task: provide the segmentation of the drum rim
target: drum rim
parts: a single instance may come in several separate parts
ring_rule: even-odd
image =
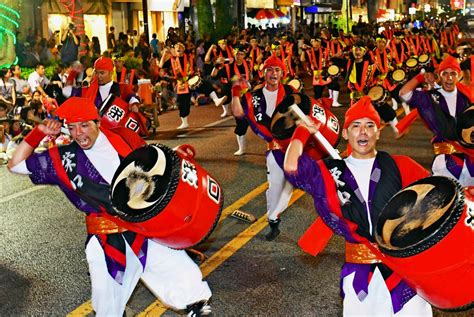
[[[447,236],[447,235],[455,226],[459,221],[464,212],[464,208],[455,208],[460,205],[464,206],[465,198],[462,185],[456,180],[440,176],[431,176],[428,178],[440,178],[451,181],[455,187],[455,194],[457,201],[451,214],[445,221],[439,231],[435,234],[424,238],[423,240],[402,249],[394,250],[385,248],[380,242],[380,237],[378,233],[379,221],[377,224],[375,232],[375,238],[381,251],[385,254],[398,258],[405,258],[419,254],[429,249]],[[421,179],[411,184],[407,187],[420,183]],[[387,206],[391,200],[385,205]]]
[[[173,197],[180,181],[180,177],[181,165],[179,158],[175,151],[163,144],[156,143],[147,145],[138,149],[142,149],[148,147],[156,146],[164,152],[168,153],[172,162],[168,162],[172,165],[170,176],[170,183],[166,192],[167,196],[166,194],[153,208],[151,208],[146,212],[139,215],[131,215],[122,211],[118,209],[112,204],[113,209],[117,216],[121,219],[128,222],[133,223],[138,223],[146,221],[160,214],[166,207]],[[112,185],[111,190],[109,194],[112,202]],[[114,178],[115,181],[115,175]]]

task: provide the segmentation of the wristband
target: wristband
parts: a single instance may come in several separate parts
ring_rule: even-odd
[[[242,90],[242,87],[239,85],[234,85],[232,88],[232,96],[235,97],[240,97],[240,94]]]
[[[295,130],[291,139],[291,141],[296,140],[298,140],[302,142],[302,143],[304,147],[311,134],[310,132],[305,126],[299,125]]]
[[[24,141],[32,147],[35,148],[37,147],[46,135],[46,134],[41,131],[40,131],[38,127],[34,127],[32,131],[30,131],[28,135],[24,138]]]
[[[414,77],[419,84],[421,84],[425,82],[425,78],[424,74],[421,73],[419,74]]]

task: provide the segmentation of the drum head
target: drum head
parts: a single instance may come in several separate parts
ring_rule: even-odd
[[[408,257],[419,253],[431,247],[447,235],[458,221],[464,211],[464,196],[461,185],[451,178],[437,176],[422,179],[410,185],[396,194],[383,209],[378,220],[376,227],[375,237],[382,252],[395,257]]]
[[[370,97],[372,101],[379,101],[384,95],[384,88],[381,86],[377,86],[379,85],[372,87],[368,92],[368,96]]]
[[[398,69],[393,72],[392,77],[394,81],[400,82],[404,80],[406,75],[405,76],[405,72],[401,69]]]
[[[472,105],[456,117],[456,133],[457,139],[459,143],[468,148],[474,148],[474,105]]]
[[[274,113],[272,117],[270,128],[272,135],[275,139],[281,140],[285,140],[291,138],[296,127],[296,122],[297,118],[289,108],[293,104],[286,102],[288,95],[278,106],[277,104],[277,109]],[[298,106],[306,115],[310,114],[311,105],[303,102],[298,105]]]
[[[194,75],[196,76],[192,76],[188,81],[188,83],[191,87],[194,86],[199,83],[201,79],[200,78],[198,75]]]
[[[415,58],[408,58],[410,59],[406,60],[406,63],[407,67],[412,68],[417,66],[418,62]]]
[[[328,67],[328,71],[329,75],[334,76],[338,74],[339,72],[339,67],[336,65],[332,65]]]
[[[121,163],[115,174],[111,183],[111,188],[110,195],[112,203],[118,217],[128,222],[141,222],[147,220],[160,213],[166,206],[174,195],[179,180],[180,170],[179,158],[173,150],[161,144],[154,144],[142,147],[135,150],[126,157]]]
[[[429,56],[427,54],[423,54],[419,56],[418,60],[420,63],[424,63],[428,61],[429,60]]]
[[[293,87],[296,91],[300,91],[302,87],[302,84],[300,80],[298,79],[293,79],[291,80],[287,83],[288,85]]]

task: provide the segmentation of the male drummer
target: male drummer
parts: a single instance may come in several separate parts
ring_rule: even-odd
[[[380,117],[372,105],[368,96],[363,96],[358,102],[351,106],[346,113],[342,135],[349,143],[352,149],[351,155],[343,160],[331,159],[315,161],[302,151],[310,135],[318,131],[318,126],[313,123],[309,126],[302,124],[296,129],[286,153],[284,164],[284,168],[288,181],[312,195],[319,215],[322,219],[334,232],[343,236],[346,241],[346,260],[341,273],[344,316],[432,316],[432,310],[430,305],[420,297],[398,275],[391,271],[367,245],[375,243],[374,228],[382,209],[391,197],[405,186],[418,179],[428,176],[428,171],[407,156],[392,156],[387,153],[376,150],[376,143],[380,136]]]
[[[138,112],[139,100],[131,88],[127,85],[119,85],[119,83],[113,81],[114,64],[111,58],[101,57],[95,61],[94,68],[96,79],[96,84],[89,87],[73,87],[72,82],[75,76],[74,73],[68,77],[67,85],[63,89],[63,95],[67,98],[71,96],[84,97],[91,97],[98,109],[110,94],[113,94],[118,97],[129,103],[131,112]]]
[[[168,69],[172,75],[175,81],[175,89],[177,96],[177,101],[181,123],[177,128],[178,130],[183,129],[187,129],[189,126],[188,121],[188,117],[190,113],[191,103],[191,93],[187,79],[194,74],[194,55],[191,53],[186,53],[184,44],[179,42],[174,45],[174,53],[169,49],[165,49],[162,56],[159,67]],[[169,63],[165,66],[165,62]]]
[[[372,64],[370,57],[367,53],[367,45],[362,41],[358,41],[353,45],[352,52],[353,57],[349,62],[347,77],[347,85],[351,92],[351,98],[352,102],[357,100],[368,92],[370,88],[377,84],[377,65]],[[375,108],[385,122],[389,123],[393,130],[396,138],[400,137],[396,125],[398,122],[395,111],[386,103],[382,103]]]
[[[133,114],[133,120],[131,117],[125,124],[132,130],[136,131],[139,126],[142,135],[148,135],[147,126],[147,120],[139,110],[140,102],[137,95],[133,92],[132,87],[127,84],[120,84],[114,81],[113,82],[114,64],[111,58],[101,57],[94,62],[94,69],[95,77],[89,87],[73,87],[72,84],[76,75],[75,71],[68,77],[67,84],[62,91],[64,96],[67,98],[71,96],[85,97],[93,101],[97,108],[100,109],[103,103],[111,94],[125,101],[129,105],[129,109]],[[118,122],[126,115],[125,111],[118,111],[114,120]]]
[[[411,107],[417,108],[419,114],[427,126],[434,134],[432,141],[435,157],[432,166],[433,175],[445,176],[455,178],[464,186],[474,186],[474,158],[465,147],[457,142],[456,131],[456,121],[461,117],[463,113],[472,104],[472,88],[459,82],[461,71],[460,65],[455,58],[450,55],[440,63],[437,71],[439,75],[441,88],[427,91],[415,89],[420,85],[426,82],[433,87],[434,83],[434,75],[430,73],[419,74],[405,84],[400,91],[401,98],[408,102]]]
[[[205,63],[214,63],[214,67],[211,72],[211,76],[213,76],[212,74],[216,69],[218,70],[222,67],[225,71],[222,76],[216,77],[214,72],[214,77],[218,79],[218,84],[222,90],[222,95],[223,101],[215,106],[222,106],[223,110],[221,117],[226,117],[228,114],[228,108],[229,104],[225,104],[225,102],[230,96],[230,88],[228,85],[231,79],[230,72],[231,67],[230,64],[232,64],[234,59],[233,48],[228,44],[226,39],[219,39],[217,47],[215,44],[211,45],[206,54],[205,59]]]
[[[271,118],[278,104],[282,101],[285,96],[293,93],[294,91],[290,86],[281,84],[281,80],[283,75],[284,65],[282,60],[274,55],[265,60],[263,67],[265,86],[252,92],[248,92],[240,99],[240,92],[242,88],[240,85],[234,85],[232,89],[232,111],[234,116],[238,118],[246,118],[249,122],[252,129],[256,134],[268,143],[268,150],[266,154],[267,176],[269,187],[266,194],[267,200],[267,215],[270,227],[270,231],[266,234],[265,238],[269,241],[274,240],[279,234],[280,214],[287,208],[293,189],[291,185],[286,180],[281,167],[284,151],[279,144],[275,142],[270,131]]]
[[[110,205],[109,190],[110,184],[122,158],[134,149],[144,145],[144,141],[133,132],[125,128],[118,128],[113,131],[101,128],[99,124],[100,117],[94,104],[86,98],[71,97],[57,110],[57,115],[65,120],[74,142],[60,148],[55,147],[41,153],[34,153],[35,148],[45,136],[59,134],[61,122],[49,120],[35,127],[19,145],[8,165],[11,172],[28,175],[35,184],[57,185],[77,208],[86,213],[86,222],[88,234],[86,250],[92,289],[92,304],[97,316],[122,316],[129,298],[140,278],[150,290],[167,305],[176,309],[184,309],[196,315],[210,313],[210,308],[206,303],[211,296],[211,292],[206,282],[202,281],[202,275],[198,267],[187,255],[184,250],[170,249],[135,232],[128,231],[111,220],[104,218],[103,207]]]
[[[302,63],[307,62],[307,71],[312,79],[313,91],[313,96],[316,100],[322,97],[325,85],[329,83],[323,76],[323,70],[328,68],[326,66],[327,53],[326,49],[321,45],[321,38],[315,37],[310,40],[311,46],[305,47],[300,56],[300,60]]]

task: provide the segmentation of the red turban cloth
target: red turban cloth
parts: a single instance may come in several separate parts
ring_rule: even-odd
[[[370,97],[366,96],[362,96],[361,98],[346,111],[345,116],[344,129],[347,129],[350,123],[357,119],[366,118],[373,120],[378,129],[380,126],[380,122],[381,120],[379,115],[373,106]]]
[[[270,57],[265,60],[263,66],[263,70],[264,70],[269,67],[280,67],[283,71],[285,68],[285,66],[281,59],[276,56],[272,54]]]
[[[438,72],[442,72],[444,70],[448,68],[450,68],[454,70],[459,74],[461,73],[461,69],[459,64],[456,58],[450,55],[449,55],[439,64],[438,68]]]
[[[95,61],[94,66],[95,69],[98,70],[113,71],[114,65],[112,59],[105,57],[100,57]]]
[[[61,119],[65,119],[67,123],[86,122],[92,120],[96,120],[100,118],[96,107],[93,102],[86,98],[76,97],[70,97],[59,107],[56,113]]]

